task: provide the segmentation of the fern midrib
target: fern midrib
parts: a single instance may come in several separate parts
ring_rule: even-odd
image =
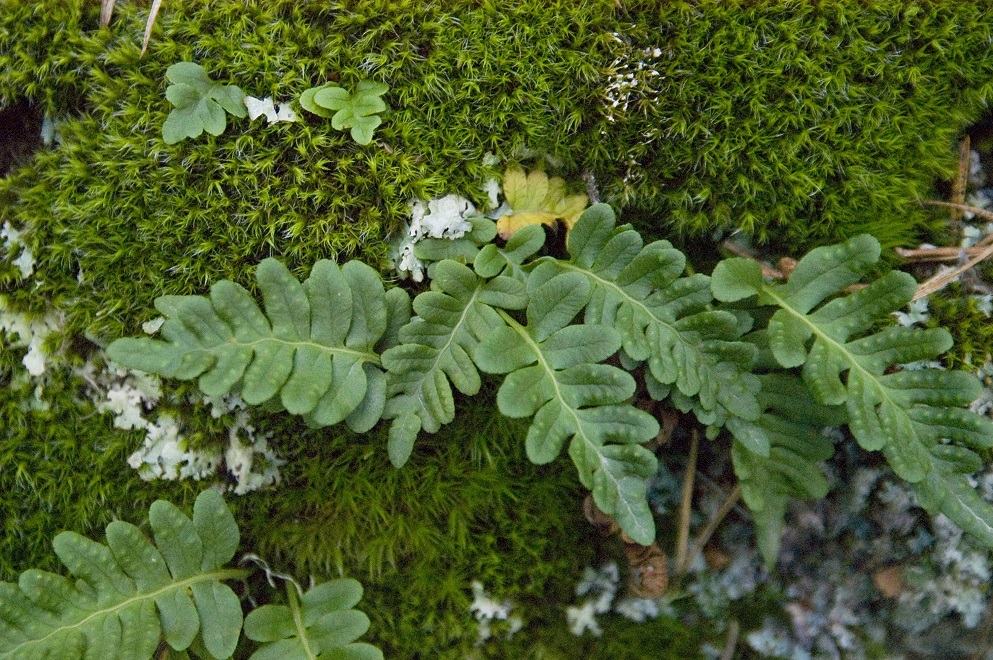
[[[908,427],[912,429],[914,434],[914,441],[924,444],[917,435],[916,426],[906,413],[905,408],[889,395],[889,390],[879,380],[877,376],[869,371],[860,364],[850,352],[846,350],[845,346],[824,332],[804,314],[794,308],[782,297],[767,286],[763,285],[762,289],[763,293],[773,299],[780,308],[799,320],[811,330],[819,339],[844,356],[849,364],[849,370],[855,369],[867,379],[865,382],[871,382],[886,403],[891,404],[908,422]],[[897,441],[897,438],[887,437],[883,440],[888,444]],[[846,381],[846,402],[848,396]]]
[[[592,448],[596,452],[600,465],[600,470],[614,485],[615,490],[618,494],[618,501],[627,505],[624,497],[620,496],[622,492],[618,480],[614,479],[611,474],[606,468],[605,458],[598,445],[588,438],[576,409],[569,405],[561,393],[561,389],[555,375],[555,371],[545,359],[539,344],[532,338],[525,328],[502,309],[496,309],[512,329],[516,331],[525,340],[535,353],[538,361],[547,374],[551,377],[556,397],[564,408],[573,416],[576,428],[576,435],[580,437],[586,445]],[[635,517],[634,511],[628,506],[630,517]]]
[[[0,654],[0,658],[8,657],[12,658],[20,651],[30,648],[35,645],[44,645],[47,640],[68,630],[83,628],[94,619],[118,613],[139,602],[155,599],[170,592],[180,589],[185,589],[196,583],[214,580],[218,581],[244,579],[252,573],[252,569],[223,569],[214,572],[201,574],[175,582],[169,584],[154,591],[135,595],[127,598],[114,606],[93,612],[74,624],[59,626],[43,637],[26,641],[14,647],[8,652]]]
[[[457,323],[453,326],[443,347],[439,348],[435,356],[429,369],[424,373],[424,377],[419,380],[417,386],[417,398],[422,410],[426,411],[430,410],[423,395],[423,383],[427,380],[428,376],[433,374],[438,368],[443,355],[445,355],[455,341],[456,335],[466,321],[469,311],[476,300],[484,284],[482,281],[477,281],[477,285],[467,303],[463,308]],[[439,420],[446,423],[452,420]]]
[[[593,271],[577,266],[570,262],[559,261],[558,265],[583,275],[593,280],[599,285],[614,291],[630,304],[639,308],[655,323],[667,329],[674,335],[680,343],[701,355],[709,356],[697,346],[687,341],[679,331],[671,324],[656,316],[652,310],[640,300],[633,297],[617,284],[600,276]]]
[[[374,363],[378,366],[381,366],[381,360],[379,355],[375,353],[356,350],[346,347],[330,346],[313,341],[303,340],[287,340],[276,337],[264,337],[258,340],[248,342],[240,341],[233,337],[232,339],[225,340],[224,344],[231,344],[239,346],[253,347],[266,342],[272,342],[296,347],[299,346],[312,346],[317,348],[322,351],[353,356],[360,360]]]
[[[297,587],[295,583],[288,580],[286,583],[286,589],[288,596],[288,605],[291,612],[294,624],[297,634],[307,658],[313,660],[317,660],[317,654],[311,650],[306,628],[302,619],[302,613],[299,602],[298,596],[296,591]]]

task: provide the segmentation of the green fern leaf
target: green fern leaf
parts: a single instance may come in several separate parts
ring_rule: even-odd
[[[311,425],[323,426],[345,421],[356,431],[367,431],[381,416],[386,397],[386,382],[376,349],[395,344],[399,328],[409,317],[409,300],[403,291],[385,293],[380,276],[366,265],[352,261],[340,269],[332,261],[317,261],[308,280],[299,283],[279,261],[269,258],[261,263],[255,273],[265,302],[265,314],[244,288],[227,280],[214,283],[209,296],[162,296],[154,304],[167,318],[160,331],[165,341],[146,338],[127,338],[114,341],[107,349],[111,359],[123,366],[178,379],[199,378],[198,385],[210,397],[238,391],[247,404],[262,404],[276,398],[288,412],[303,415]]]
[[[233,557],[240,538],[233,517],[218,492],[208,489],[197,497],[192,520],[168,502],[156,501],[150,509],[149,520],[155,541],[154,546],[135,525],[114,521],[106,529],[107,546],[68,531],[55,536],[53,546],[62,563],[79,579],[75,582],[56,574],[30,568],[21,575],[17,584],[0,583],[0,658],[132,659],[151,658],[162,637],[177,652],[189,648],[197,634],[212,657],[225,659],[233,654],[243,624],[240,600],[222,581],[247,577],[251,570],[223,568]]]
[[[319,659],[382,660],[383,653],[371,644],[354,642],[369,629],[369,619],[363,612],[352,609],[362,597],[362,587],[357,581],[350,579],[339,579],[320,584],[298,597],[295,585],[287,583],[288,605],[264,605],[252,611],[245,619],[245,634],[251,640],[265,643],[251,655],[251,660],[314,660]]]
[[[492,277],[501,274],[512,277],[520,281],[526,281],[528,275],[523,266],[524,260],[530,258],[542,248],[546,237],[544,229],[539,225],[528,225],[515,232],[503,249],[492,243],[482,247],[474,259],[473,266],[476,273],[483,277]]]
[[[712,299],[706,275],[681,276],[686,258],[667,241],[657,241],[645,246],[639,234],[628,225],[617,227],[613,210],[606,204],[596,204],[583,213],[568,237],[569,262],[546,258],[530,275],[529,288],[537,286],[559,272],[581,273],[594,289],[585,313],[585,322],[613,326],[621,335],[625,364],[630,370],[647,361],[649,388],[661,398],[674,394],[673,403],[684,412],[693,411],[701,422],[709,426],[708,436],[713,437],[725,423],[731,432],[762,454],[768,453],[768,441],[760,427],[752,424],[762,412],[755,396],[760,387],[749,371],[756,354],[755,347],[738,340],[749,327],[750,320],[726,311],[708,309]]]
[[[569,440],[569,453],[579,472],[580,481],[593,492],[597,507],[616,518],[622,529],[637,542],[648,546],[655,536],[654,520],[645,498],[645,479],[655,473],[658,464],[653,453],[638,445],[656,436],[659,423],[647,413],[625,403],[635,392],[635,380],[623,370],[599,362],[615,354],[621,345],[621,336],[614,328],[604,325],[569,325],[590,301],[592,287],[583,275],[565,272],[551,278],[532,292],[526,311],[528,323],[524,327],[503,311],[499,313],[507,323],[486,334],[473,355],[479,368],[490,373],[508,374],[498,392],[498,409],[510,418],[535,415],[526,439],[527,456],[539,465],[554,460]]]
[[[389,396],[385,417],[394,420],[390,430],[389,451],[391,461],[399,467],[406,462],[420,429],[433,433],[454,419],[455,411],[452,386],[465,395],[475,395],[480,389],[480,378],[472,357],[480,338],[504,323],[494,308],[524,309],[528,299],[523,284],[511,278],[499,276],[489,280],[481,279],[468,267],[451,260],[436,263],[430,291],[418,294],[413,303],[415,318],[398,332],[401,344],[384,352],[382,358],[390,379]]]
[[[978,380],[968,374],[933,370],[887,372],[892,365],[934,358],[951,347],[951,336],[943,329],[921,330],[898,327],[872,332],[875,322],[907,304],[916,290],[916,282],[908,273],[890,272],[863,289],[846,296],[833,297],[858,280],[880,255],[879,243],[871,236],[859,236],[839,245],[817,248],[799,262],[786,284],[764,283],[758,263],[745,259],[732,259],[719,263],[711,281],[715,296],[728,302],[756,295],[759,304],[779,307],[768,323],[768,342],[777,362],[786,367],[803,366],[803,379],[817,400],[828,405],[845,403],[852,435],[867,450],[881,450],[898,476],[922,488],[951,518],[961,500],[961,480],[934,456],[941,439],[950,439],[978,448],[993,447],[993,422],[960,407],[973,401],[982,391]]]
[[[912,485],[922,506],[932,515],[940,511],[962,529],[989,547],[993,547],[993,506],[979,495],[969,482],[968,475],[983,468],[982,460],[974,453],[962,447],[947,445],[937,445],[930,450],[932,464],[927,479]]]
[[[770,450],[766,456],[760,455],[736,438],[732,446],[732,459],[736,475],[741,485],[743,498],[753,515],[760,550],[768,566],[773,566],[777,558],[787,502],[791,498],[824,498],[828,491],[827,481],[816,463],[830,458],[834,452],[833,444],[820,432],[824,427],[842,424],[845,417],[840,407],[828,407],[816,402],[799,378],[784,374],[768,374],[759,377],[763,387],[758,397],[764,411],[755,424],[763,429],[770,442]]]

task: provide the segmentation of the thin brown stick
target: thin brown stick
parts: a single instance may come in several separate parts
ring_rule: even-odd
[[[970,156],[970,138],[967,134],[961,141],[959,146],[960,150],[959,167],[956,179],[953,182],[951,194],[951,202],[957,204],[961,205],[965,203],[965,196],[968,179]],[[952,225],[951,230],[954,236],[959,236],[961,227],[960,224],[962,217],[962,209],[952,208],[950,211],[950,218]]]
[[[926,200],[922,203],[926,205],[948,207],[970,212],[989,221],[993,221],[993,212],[964,204],[931,200]]]
[[[689,547],[689,533],[692,505],[693,484],[696,468],[699,440],[698,431],[694,428],[691,432],[691,446],[682,486],[682,499],[680,505],[680,516],[677,540],[676,571],[677,576],[682,575],[686,570],[687,559]]]
[[[107,27],[111,19],[116,0],[101,0],[101,9],[99,21],[100,27]]]
[[[938,247],[913,249],[899,248],[894,248],[894,252],[899,256],[909,262],[955,261],[960,259],[964,255],[968,258],[979,254],[982,250],[984,246],[978,244],[968,248],[952,247]],[[986,240],[993,237],[993,233],[989,237],[984,237],[985,245],[990,243]]]
[[[687,567],[704,548],[719,525],[733,508],[741,496],[741,489],[740,484],[736,484],[722,504],[710,519],[705,527],[698,535],[689,553],[687,560]]]
[[[948,272],[942,273],[919,285],[915,294],[912,300],[917,300],[939,290],[951,282],[964,272],[970,269],[993,254],[993,245],[989,245],[978,254],[966,263]]]

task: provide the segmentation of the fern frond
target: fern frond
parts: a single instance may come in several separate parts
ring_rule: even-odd
[[[834,297],[846,287],[858,281],[880,255],[880,245],[873,237],[862,235],[839,245],[817,248],[800,261],[785,284],[764,283],[759,264],[749,259],[729,259],[718,264],[711,281],[715,297],[729,302],[757,295],[758,304],[779,307],[768,323],[768,341],[775,359],[784,367],[803,366],[803,379],[817,400],[828,405],[845,404],[852,434],[866,450],[882,450],[896,474],[930,496],[928,500],[965,528],[977,526],[968,521],[974,516],[992,522],[991,511],[981,510],[961,497],[961,481],[941,458],[940,442],[945,438],[978,448],[993,447],[993,422],[961,408],[979,396],[981,389],[978,379],[966,373],[931,370],[887,372],[893,365],[934,358],[951,347],[951,336],[943,329],[920,330],[898,327],[872,332],[875,323],[909,302],[917,287],[912,275],[895,271],[888,273],[861,290],[843,297]]]
[[[155,307],[167,317],[160,330],[164,341],[147,338],[127,338],[114,341],[107,349],[111,359],[123,366],[176,379],[197,379],[201,390],[212,397],[238,391],[246,404],[260,404],[276,399],[289,413],[304,415],[309,424],[320,426],[346,421],[355,431],[366,431],[380,419],[386,396],[386,382],[376,349],[395,341],[398,324],[409,318],[409,299],[401,289],[386,295],[379,275],[372,268],[353,260],[340,269],[332,261],[317,261],[308,279],[301,284],[280,261],[270,258],[261,262],[255,274],[264,298],[265,314],[244,288],[225,279],[212,285],[210,296],[163,296],[155,301]]]
[[[227,658],[233,654],[243,625],[240,599],[221,581],[246,577],[252,571],[224,568],[237,550],[239,530],[219,493],[207,489],[196,500],[192,520],[167,501],[156,501],[150,509],[149,520],[155,542],[154,546],[135,525],[114,521],[106,529],[107,546],[68,531],[55,536],[54,548],[61,561],[78,579],[74,582],[58,574],[32,569],[22,573],[17,584],[0,583],[0,658],[130,659],[151,658],[162,637],[177,652],[189,648],[197,635],[214,658]]]
[[[382,363],[387,368],[390,382],[388,404],[384,417],[393,419],[388,446],[391,461],[399,468],[408,458],[417,434],[422,429],[432,434],[454,419],[455,411],[452,385],[465,395],[475,395],[480,389],[480,377],[472,358],[480,338],[505,324],[494,308],[523,309],[528,300],[524,284],[509,277],[499,276],[485,281],[467,267],[450,259],[435,264],[430,291],[419,294],[412,303],[416,316],[398,332],[401,344],[383,353]]]
[[[585,322],[608,325],[619,331],[628,368],[647,361],[652,395],[660,399],[670,395],[670,386],[675,386],[672,402],[684,412],[693,411],[701,422],[709,427],[710,438],[725,423],[734,435],[745,440],[755,451],[768,453],[768,441],[759,427],[749,423],[757,419],[761,411],[755,397],[759,383],[748,373],[755,356],[755,347],[738,340],[751,322],[728,311],[707,309],[712,300],[707,276],[680,277],[685,267],[685,256],[665,240],[644,245],[639,233],[627,225],[616,227],[613,209],[604,203],[585,210],[568,237],[569,262],[546,259],[531,273],[529,289],[562,271],[582,274],[594,289],[585,313]]]
[[[250,660],[321,659],[382,660],[383,653],[371,644],[354,642],[369,629],[370,622],[365,614],[353,608],[362,597],[362,586],[355,580],[346,578],[329,581],[314,587],[299,597],[295,585],[287,581],[288,605],[264,605],[250,612],[244,623],[245,635],[251,640],[265,643],[253,653]]]
[[[840,407],[828,407],[816,402],[799,378],[782,373],[759,376],[763,387],[757,397],[764,411],[755,424],[763,429],[770,442],[769,456],[761,456],[736,439],[733,444],[731,454],[736,476],[741,484],[743,499],[753,514],[759,548],[768,566],[774,565],[778,552],[788,499],[823,498],[829,493],[827,481],[816,463],[830,458],[834,452],[833,445],[821,432],[824,427],[842,424],[845,417]]]
[[[493,277],[499,274],[503,274],[523,282],[527,280],[528,274],[523,265],[525,260],[530,258],[540,250],[544,244],[546,236],[543,228],[539,225],[528,225],[515,232],[502,249],[491,243],[483,246],[473,261],[473,267],[477,274],[483,277]]]
[[[523,326],[505,312],[499,312],[506,323],[484,336],[473,355],[479,368],[490,373],[508,374],[498,392],[497,402],[500,412],[510,417],[535,416],[526,438],[526,452],[531,461],[544,465],[557,457],[565,443],[570,440],[569,452],[579,472],[580,481],[592,491],[597,507],[615,517],[625,533],[637,542],[647,546],[655,539],[654,521],[646,500],[645,479],[656,473],[657,463],[654,453],[638,445],[656,436],[660,427],[654,417],[624,402],[635,393],[635,381],[629,374],[613,366],[598,363],[616,353],[621,345],[621,335],[608,325],[569,325],[588,304],[593,289],[585,277],[576,273],[557,274],[533,290],[526,309],[527,325]]]

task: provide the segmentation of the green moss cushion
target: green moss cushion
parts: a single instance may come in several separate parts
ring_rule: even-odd
[[[392,2],[345,3],[239,2],[166,6],[158,18],[147,55],[138,56],[146,12],[122,4],[109,28],[99,30],[93,4],[6,2],[0,25],[0,107],[25,99],[61,119],[62,144],[0,184],[0,220],[34,227],[30,237],[39,261],[40,294],[69,309],[69,328],[112,337],[133,329],[156,294],[193,292],[220,278],[248,281],[251,267],[266,255],[281,255],[300,272],[319,257],[355,255],[386,268],[386,237],[400,228],[410,199],[457,192],[483,202],[482,184],[503,168],[482,163],[486,151],[508,160],[541,153],[567,175],[592,174],[605,201],[634,210],[657,233],[699,233],[723,226],[781,240],[795,251],[869,230],[886,246],[910,242],[934,220],[917,205],[938,177],[950,175],[954,162],[953,142],[991,96],[993,73],[987,3],[824,2],[789,5],[778,2],[613,3],[512,2],[493,5],[449,1],[440,3]],[[237,84],[250,94],[290,102],[311,86],[333,80],[350,87],[363,77],[388,82],[391,112],[366,148],[306,112],[304,122],[271,125],[232,118],[224,135],[164,145],[160,129],[171,107],[164,97],[166,67],[182,59],[199,62],[220,83]],[[10,268],[3,275],[9,289],[17,274]]]

